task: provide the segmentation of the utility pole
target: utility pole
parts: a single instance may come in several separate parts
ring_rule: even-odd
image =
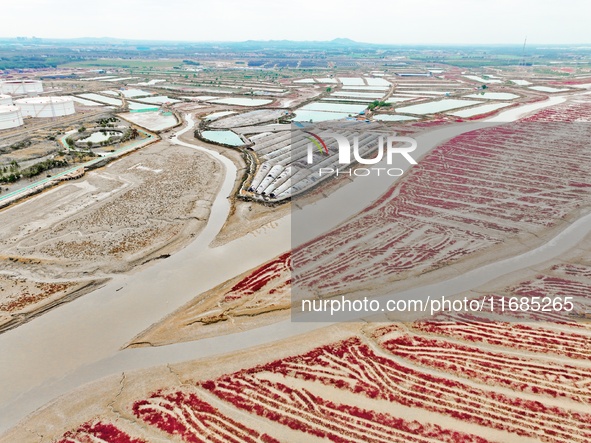
[[[525,59],[525,51],[527,39],[527,37],[526,35],[524,42],[522,50],[522,59],[520,65],[526,66]]]

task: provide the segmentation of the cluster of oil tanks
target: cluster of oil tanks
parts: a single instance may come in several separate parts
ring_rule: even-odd
[[[48,118],[64,116],[75,113],[74,101],[69,97],[30,97],[43,92],[43,85],[41,81],[33,80],[10,80],[8,81],[0,82],[0,130],[17,127],[23,124],[23,118],[29,117],[38,118]],[[13,96],[28,96],[23,98],[13,98]]]

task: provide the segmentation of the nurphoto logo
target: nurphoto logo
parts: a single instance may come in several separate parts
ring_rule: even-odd
[[[411,165],[418,164],[410,154],[417,148],[417,142],[414,138],[394,135],[386,137],[379,135],[377,142],[377,153],[367,158],[362,156],[374,151],[370,146],[360,146],[359,134],[354,134],[352,146],[350,140],[344,135],[334,132],[324,133],[324,137],[331,137],[337,142],[338,150],[338,165],[350,165],[354,161],[362,165],[376,165],[385,159],[388,166],[393,165],[397,155],[401,156]],[[314,164],[314,148],[318,150],[322,156],[331,156],[326,142],[318,135],[308,131],[303,131],[311,136],[307,138],[311,141],[307,146],[307,161],[309,165]],[[352,175],[363,176],[385,173],[391,176],[401,176],[404,171],[399,168],[372,167],[374,168],[356,168]],[[351,171],[345,172],[335,167],[321,167],[318,171],[320,176],[327,174],[341,174],[346,173],[351,175]]]

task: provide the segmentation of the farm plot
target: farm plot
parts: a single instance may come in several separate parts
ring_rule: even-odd
[[[343,85],[348,86],[361,86],[366,85],[366,84],[363,78],[353,77],[339,77],[339,80]]]
[[[477,106],[467,109],[453,112],[449,113],[451,115],[464,118],[491,113],[497,110],[512,105],[509,103],[495,103],[491,104],[488,104]]]
[[[554,93],[562,92],[566,92],[570,90],[571,89],[565,88],[557,88],[546,86],[530,86],[529,89],[541,92]]]
[[[72,100],[75,102],[85,106],[103,106],[103,105],[94,101],[88,100],[74,96],[72,96]]]
[[[482,93],[466,95],[465,97],[470,98],[476,98],[494,100],[512,100],[520,97],[519,95],[511,93],[501,92],[482,92]]]
[[[368,85],[373,86],[388,86],[388,88],[391,84],[390,82],[382,78],[380,78],[366,77],[365,80]]]
[[[347,104],[338,104],[317,102],[303,106],[300,110],[307,111],[335,112],[357,114],[361,112],[366,109],[367,105]]]
[[[127,98],[131,98],[142,97],[151,95],[155,94],[152,92],[139,89],[126,89],[121,91],[123,95]]]
[[[360,98],[373,100],[381,98],[384,94],[380,92],[374,92],[376,93],[368,92],[357,92],[337,91],[330,96],[335,97],[345,97]]]
[[[303,122],[315,123],[328,121],[341,120],[348,118],[351,114],[344,112],[336,112],[318,111],[304,110],[304,108],[294,111],[295,116],[294,121]]]
[[[341,89],[343,91],[349,90],[366,91],[383,91],[384,93],[390,88],[387,86],[365,86],[343,85]]]
[[[167,96],[151,96],[149,97],[137,98],[137,100],[143,102],[151,104],[159,104],[157,105],[168,103],[179,103],[180,101],[181,100],[174,99]]]

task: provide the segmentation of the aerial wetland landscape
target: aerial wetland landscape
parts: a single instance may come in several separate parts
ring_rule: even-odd
[[[87,443],[207,442],[464,443],[589,443],[591,432],[591,45],[540,44],[526,40],[511,45],[362,43],[353,39],[249,40],[198,42],[149,39],[0,37],[0,442]]]

